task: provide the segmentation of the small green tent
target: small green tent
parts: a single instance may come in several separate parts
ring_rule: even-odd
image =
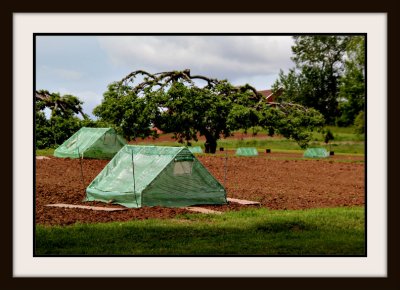
[[[147,146],[126,145],[113,158],[86,189],[86,201],[94,201],[111,202],[131,208],[138,208],[144,206],[155,206],[178,207],[202,204],[227,204],[226,193],[224,188],[195,157],[186,147]]]
[[[314,158],[324,158],[329,157],[329,152],[324,148],[308,148],[304,153],[303,157]]]
[[[195,146],[193,147],[188,147],[189,151],[193,153],[203,153],[202,148],[199,146]]]
[[[256,148],[248,147],[244,147],[242,148],[238,148],[236,151],[236,155],[239,156],[257,156],[258,154],[258,152]]]
[[[127,143],[124,139],[116,133],[114,129],[110,128],[91,128],[83,127],[73,135],[55,150],[54,155],[55,157],[68,158],[79,158],[81,157],[103,159],[110,159]]]

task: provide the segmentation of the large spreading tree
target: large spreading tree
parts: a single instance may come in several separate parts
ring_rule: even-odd
[[[253,87],[247,84],[242,86],[234,86],[226,80],[220,80],[200,75],[191,75],[190,70],[161,72],[153,74],[143,70],[139,70],[131,73],[120,81],[109,85],[101,104],[94,109],[93,113],[101,120],[112,124],[128,139],[144,138],[150,136],[157,137],[157,132],[152,128],[156,127],[165,132],[173,133],[175,138],[181,143],[185,142],[189,145],[192,140],[197,141],[199,135],[206,138],[205,148],[207,153],[215,153],[218,139],[231,136],[236,129],[247,129],[254,126],[261,126],[268,129],[271,134],[277,133],[297,141],[301,147],[306,147],[310,139],[312,129],[321,127],[324,123],[323,117],[317,110],[290,102],[280,103],[267,103],[264,97]]]
[[[286,75],[282,70],[273,86],[273,91],[277,92],[278,88],[282,92],[279,97],[279,101],[294,102],[316,109],[323,114],[328,124],[351,125],[354,121],[358,113],[363,110],[365,94],[364,77],[364,61],[365,57],[364,50],[364,36],[344,36],[319,35],[315,36],[295,36],[292,48],[293,55],[292,59],[296,65]]]

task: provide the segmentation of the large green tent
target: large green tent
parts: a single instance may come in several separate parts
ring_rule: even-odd
[[[138,208],[144,206],[154,206],[177,207],[204,204],[227,204],[226,193],[224,188],[208,171],[186,147],[147,146],[126,145],[113,158],[86,189],[86,201],[94,201],[111,202],[131,208]]]
[[[84,127],[79,130],[55,150],[54,155],[55,157],[68,158],[78,158],[82,157],[87,158],[110,159],[127,143],[122,137],[118,135],[114,129],[110,128],[90,128]]]

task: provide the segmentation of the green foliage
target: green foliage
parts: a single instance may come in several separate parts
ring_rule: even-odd
[[[227,122],[230,128],[237,128],[239,127],[245,130],[244,131],[246,134],[248,129],[257,125],[260,123],[261,113],[253,108],[244,106],[242,105],[234,105],[228,116]]]
[[[292,59],[295,63],[296,67],[289,70],[286,75],[282,70],[272,88],[275,93],[281,90],[282,94],[278,94],[277,101],[293,102],[316,109],[323,114],[328,125],[336,123],[342,126],[347,126],[352,124],[356,115],[364,107],[364,37],[358,36],[331,36],[294,36],[295,43],[292,49],[294,56]]]
[[[364,207],[353,208],[328,208],[324,209],[271,211],[264,208],[227,212],[221,215],[187,214],[168,220],[151,220],[92,224],[77,224],[65,227],[36,225],[36,255],[43,255],[180,255],[296,255],[300,256],[309,255],[365,255],[364,216]]]
[[[273,108],[263,111],[263,113],[259,124],[268,130],[270,136],[271,132],[276,133],[288,138],[295,140],[301,148],[306,148],[311,139],[313,129],[322,127],[324,123],[324,118],[319,112],[313,109],[306,109],[296,106],[291,106],[283,109]]]
[[[67,94],[62,96],[58,93],[50,93],[46,90],[40,90],[36,92],[36,111],[41,111],[47,107],[51,110],[51,116],[60,116],[66,118],[68,118],[79,113],[85,120],[88,116],[82,112],[82,106],[83,102],[81,101],[75,96]]]
[[[296,69],[290,70],[287,76],[281,72],[278,79],[273,86],[273,89],[283,88],[283,92],[279,99],[286,101],[293,101],[313,108],[321,112],[326,119],[327,123],[332,123],[337,113],[337,101],[338,83],[339,77],[342,72],[342,67],[343,57],[348,40],[346,37],[334,36],[294,36],[295,44],[292,48],[294,55],[292,59],[296,65]]]
[[[364,134],[365,132],[365,122],[364,111],[361,111],[357,116],[355,119],[354,123],[355,131],[356,134]]]
[[[54,137],[54,141],[56,145],[60,145],[61,144],[70,137],[77,131],[81,128],[80,121],[80,119],[76,117],[72,117],[54,116],[49,119]]]
[[[117,132],[123,135],[128,140],[139,138],[144,138],[151,135],[155,135],[157,133],[151,130],[152,109],[146,98],[133,94],[127,86],[121,86],[116,81],[108,86],[108,91],[104,92],[104,97],[101,104],[93,109],[93,114],[101,118],[99,122],[105,122],[113,125]]]
[[[36,132],[35,136],[36,140],[36,148],[39,149],[54,147],[61,144],[82,127],[80,119],[76,117],[72,117],[66,118],[59,116],[54,116],[49,119],[46,119],[42,116],[37,114],[36,125]]]
[[[35,112],[36,118],[35,122],[36,127],[35,134],[35,141],[36,147],[37,149],[41,149],[50,147],[55,144],[54,143],[54,137],[50,121],[46,118],[45,113],[42,111],[37,111]]]
[[[349,41],[348,48],[348,58],[345,63],[345,74],[340,78],[339,97],[340,101],[339,107],[341,114],[337,120],[337,124],[340,126],[348,126],[353,124],[357,115],[364,110],[365,102],[365,62],[364,39],[363,37],[354,37]]]
[[[62,96],[58,93],[50,93],[44,89],[36,92],[35,114],[36,116],[35,141],[36,149],[53,148],[62,143],[83,126],[90,127],[95,127],[101,125],[94,121],[90,120],[82,110],[82,101],[80,101],[78,97],[70,95],[64,95]],[[43,111],[47,108],[51,110],[51,114],[48,119]],[[75,116],[79,113],[83,116],[83,120]]]
[[[159,110],[154,122],[157,127],[166,132],[173,132],[178,142],[181,142],[193,140],[197,141],[197,133],[205,137],[210,141],[219,139],[219,135],[230,136],[231,129],[226,121],[231,110],[232,104],[228,98],[224,96],[220,96],[210,89],[206,88],[201,89],[196,87],[188,87],[181,83],[177,82],[170,87],[166,94],[159,94],[157,101],[158,105],[169,109],[160,112]]]

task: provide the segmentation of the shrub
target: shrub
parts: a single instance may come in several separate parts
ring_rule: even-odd
[[[355,119],[354,124],[355,133],[358,134],[364,134],[365,132],[365,122],[364,111],[361,111],[357,116]]]

